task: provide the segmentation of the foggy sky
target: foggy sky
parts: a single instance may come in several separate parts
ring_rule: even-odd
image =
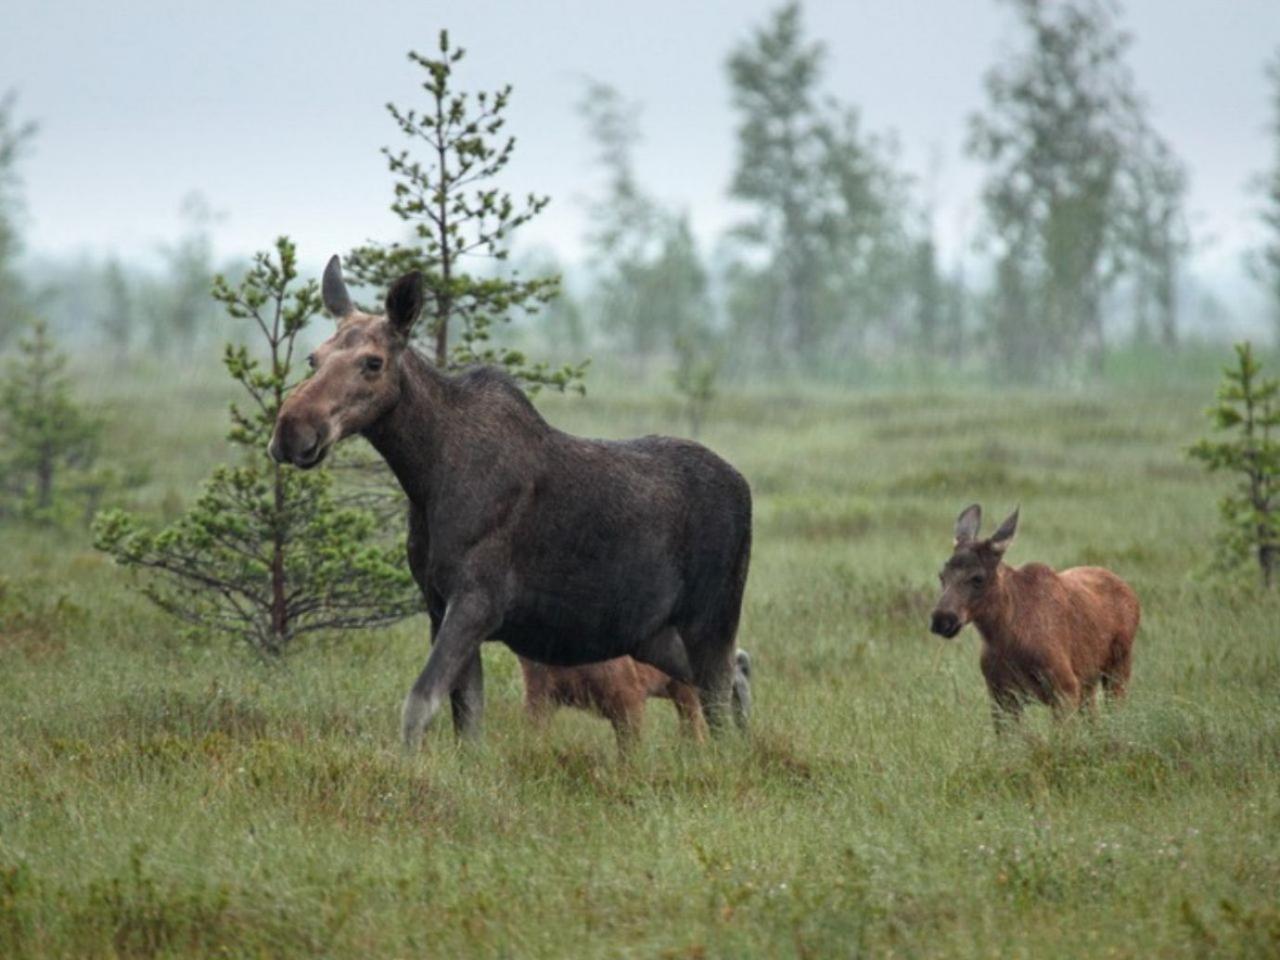
[[[0,90],[18,88],[20,116],[38,119],[42,130],[22,170],[27,201],[26,240],[32,252],[148,257],[179,230],[178,210],[183,194],[198,189],[225,218],[215,228],[216,248],[224,256],[265,248],[281,231],[294,235],[309,273],[328,255],[371,238],[396,239],[403,229],[387,210],[392,183],[378,148],[400,140],[383,104],[416,102],[420,72],[404,58],[409,47],[430,54],[442,25],[470,52],[459,77],[465,90],[515,85],[509,128],[520,140],[506,187],[551,194],[552,206],[521,235],[577,259],[584,227],[581,198],[596,185],[583,125],[572,108],[586,75],[606,81],[644,104],[638,171],[642,186],[690,214],[706,253],[738,213],[726,196],[735,149],[724,62],[728,51],[778,4],[773,0],[526,0],[327,2],[76,2],[7,0],[0,37]],[[978,225],[980,169],[961,155],[969,114],[983,105],[981,75],[1014,41],[1010,11],[992,0],[811,0],[804,6],[808,33],[828,44],[826,91],[859,107],[867,130],[897,132],[906,165],[938,206],[937,226],[945,255],[954,258]],[[1158,128],[1191,167],[1190,205],[1201,241],[1194,267],[1204,275],[1239,279],[1241,251],[1258,238],[1247,182],[1271,161],[1263,64],[1280,43],[1280,0],[1129,0],[1124,21],[1137,38],[1129,58]]]

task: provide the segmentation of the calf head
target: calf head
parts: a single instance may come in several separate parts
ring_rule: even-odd
[[[1018,520],[1018,509],[1014,511],[988,539],[978,539],[982,508],[974,503],[961,513],[956,522],[953,552],[940,573],[942,594],[931,615],[931,631],[947,638],[955,637],[990,597],[996,588],[998,569],[1004,554],[1014,538]]]
[[[323,276],[322,297],[326,309],[337,319],[337,331],[308,357],[313,374],[294,389],[281,405],[268,451],[275,460],[306,469],[319,465],[336,441],[370,427],[397,405],[401,392],[400,357],[408,347],[409,333],[423,303],[422,275],[413,272],[395,281],[386,298],[386,316],[369,315],[356,309],[347,292],[337,255],[330,259]]]

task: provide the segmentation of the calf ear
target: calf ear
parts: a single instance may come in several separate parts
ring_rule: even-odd
[[[1012,514],[1004,521],[990,539],[991,546],[998,553],[1003,554],[1013,541],[1016,531],[1020,509],[1016,508]]]
[[[423,306],[423,282],[421,272],[415,271],[401,277],[393,284],[388,293],[385,304],[387,318],[393,326],[402,336],[407,337]]]
[[[325,307],[335,318],[340,319],[351,313],[354,308],[346,288],[342,273],[340,258],[335,255],[330,258],[323,273],[322,286],[322,299]]]
[[[981,520],[981,507],[977,504],[972,504],[963,510],[957,519],[955,527],[955,545],[971,542],[977,538]]]

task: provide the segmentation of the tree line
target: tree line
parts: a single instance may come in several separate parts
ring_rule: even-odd
[[[1182,335],[1186,260],[1192,243],[1186,208],[1187,170],[1156,127],[1127,61],[1130,44],[1118,5],[1107,0],[1005,0],[1016,27],[1014,52],[984,75],[984,107],[971,117],[965,150],[986,168],[974,241],[985,266],[978,278],[941,263],[932,207],[903,167],[892,131],[867,131],[856,105],[834,96],[826,81],[827,45],[807,35],[801,3],[786,2],[729,52],[724,65],[735,120],[736,160],[726,191],[746,213],[707,256],[685,211],[665,205],[644,188],[633,157],[642,136],[640,104],[607,83],[587,79],[576,104],[602,177],[587,207],[586,263],[565,284],[555,255],[513,251],[511,240],[550,200],[537,194],[519,200],[490,188],[511,158],[515,143],[503,127],[510,86],[467,98],[450,84],[461,49],[448,42],[433,56],[414,54],[431,102],[389,109],[403,141],[383,151],[395,181],[393,209],[410,230],[408,240],[349,251],[350,274],[374,293],[397,271],[416,265],[429,276],[434,354],[439,362],[504,361],[526,384],[558,387],[581,380],[581,359],[596,346],[693,369],[780,369],[812,375],[888,356],[922,363],[987,362],[1007,378],[1034,380],[1098,366],[1116,335],[1173,349]],[[42,311],[93,323],[111,351],[185,351],[217,327],[218,315],[206,293],[214,268],[210,231],[217,218],[197,195],[183,201],[183,235],[161,252],[162,268],[145,272],[111,261],[78,272],[78,284],[53,274],[35,290],[16,271],[20,246],[19,162],[31,145],[35,125],[19,122],[12,95],[0,103],[0,336],[17,329],[39,301]],[[1275,154],[1258,179],[1260,217],[1269,237],[1248,264],[1280,321],[1280,59],[1267,66]],[[439,339],[456,311],[452,358],[442,356]],[[430,180],[432,159],[453,156],[437,182]],[[534,361],[534,352],[564,356],[561,362]],[[238,276],[248,265],[216,265]]]

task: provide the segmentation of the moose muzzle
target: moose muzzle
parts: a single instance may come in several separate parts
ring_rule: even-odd
[[[327,426],[317,427],[301,422],[297,418],[285,415],[278,419],[268,450],[272,458],[279,463],[287,462],[301,469],[308,469],[317,465],[322,461],[328,448]]]

